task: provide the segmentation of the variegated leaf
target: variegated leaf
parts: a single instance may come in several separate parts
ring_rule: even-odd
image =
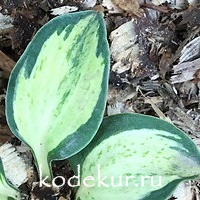
[[[0,199],[3,200],[20,200],[21,198],[20,192],[16,189],[10,186],[7,181],[5,177],[4,171],[1,159],[0,160]]]
[[[200,152],[190,138],[171,124],[159,119],[148,116],[136,114],[120,114],[107,117],[103,122],[97,134],[89,145],[78,154],[70,158],[70,162],[75,172],[77,171],[77,165],[81,165],[81,185],[78,190],[76,196],[76,200],[108,200],[119,199],[128,200],[132,199],[137,200],[146,200],[167,199],[175,188],[182,180],[194,178],[200,176]]]
[[[52,160],[64,159],[73,155],[86,146],[94,136],[102,120],[105,106],[107,90],[109,66],[109,54],[105,26],[103,20],[102,14],[92,11],[87,11],[58,16],[41,28],[27,48],[16,65],[11,75],[9,82],[6,100],[6,107],[8,124],[15,135],[20,139],[31,147],[37,162],[38,167],[40,163],[44,175],[50,175],[48,163]]]

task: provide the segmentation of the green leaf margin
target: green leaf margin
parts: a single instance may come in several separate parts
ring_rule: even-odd
[[[9,183],[6,178],[4,171],[3,163],[2,162],[1,157],[0,160],[0,186],[1,184],[0,189],[0,199],[3,200],[5,199],[10,200],[17,200],[21,199],[20,191]]]

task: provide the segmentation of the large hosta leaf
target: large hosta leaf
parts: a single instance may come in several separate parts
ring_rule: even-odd
[[[76,153],[88,144],[95,134],[102,120],[105,106],[108,80],[109,64],[109,57],[108,46],[105,27],[103,20],[102,14],[92,11],[85,11],[72,14],[63,15],[53,19],[42,28],[36,35],[25,51],[16,65],[11,75],[9,82],[6,100],[6,107],[8,124],[15,135],[20,139],[31,147],[37,162],[38,167],[41,163],[42,170],[44,175],[50,175],[48,163],[53,160],[66,158]]]
[[[112,116],[105,118],[97,134],[89,145],[76,155],[70,158],[70,162],[75,172],[77,171],[77,165],[80,165],[81,185],[78,190],[76,196],[76,200],[111,200],[116,199],[131,200],[149,200],[166,199],[180,182],[186,179],[194,178],[200,175],[200,152],[190,138],[173,125],[159,119],[147,116],[136,114],[119,114],[121,115]]]

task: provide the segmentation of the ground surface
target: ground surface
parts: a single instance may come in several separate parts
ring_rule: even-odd
[[[110,4],[106,1],[87,1],[87,4],[77,0],[66,1],[46,0],[41,1],[33,0],[12,0],[8,1],[0,0],[1,13],[12,17],[11,24],[9,20],[5,23],[13,25],[6,27],[0,27],[0,143],[10,142],[15,146],[20,146],[21,144],[12,134],[7,125],[5,114],[5,97],[7,84],[10,72],[37,30],[55,16],[51,14],[51,9],[57,8],[63,6],[75,6],[79,10],[94,9],[104,13],[105,21],[107,25],[108,37],[111,49],[111,65],[110,80],[108,100],[106,115],[124,112],[133,112],[156,116],[172,122],[186,133],[199,145],[200,143],[200,82],[200,60],[197,59],[200,57],[200,40],[198,37],[200,34],[200,9],[196,6],[192,6],[185,2],[181,5],[181,9],[173,9],[166,3],[159,7],[154,7],[164,12],[160,12],[150,9],[146,9],[147,5],[141,6],[145,9],[138,10],[139,4],[134,1],[129,1],[130,5],[134,5],[131,10],[126,4],[126,1],[121,1],[120,5],[118,1],[114,1],[122,10],[114,11],[108,7]],[[50,197],[52,191],[42,190],[36,187],[33,191],[32,186],[32,182],[37,181],[37,175],[34,171],[32,180],[21,186],[22,191],[27,194],[26,199],[55,199],[58,197],[61,199],[70,199],[70,188],[63,188],[55,198]],[[54,175],[62,175],[67,178],[72,174],[66,161],[53,163]],[[192,43],[183,51],[184,46],[195,38],[198,39]],[[195,191],[199,189],[195,188],[190,199],[197,199]],[[120,29],[120,26],[131,21],[132,22]],[[186,66],[180,65],[180,61],[187,63]],[[30,193],[32,189],[32,197]],[[179,68],[176,68],[177,63]]]

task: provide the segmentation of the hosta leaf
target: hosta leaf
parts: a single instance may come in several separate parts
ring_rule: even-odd
[[[108,46],[105,27],[103,20],[102,14],[92,11],[87,11],[64,15],[55,18],[45,25],[35,36],[16,65],[11,75],[9,82],[6,100],[6,107],[8,124],[15,135],[20,139],[31,147],[37,162],[38,167],[40,163],[44,175],[49,175],[48,163],[52,160],[62,159],[71,156],[79,151],[88,144],[95,134],[102,120],[105,106],[108,80],[109,64],[109,57]]]
[[[20,192],[16,189],[15,189],[8,184],[6,179],[5,176],[3,167],[1,159],[0,160],[0,199],[3,200],[19,200],[21,199],[20,194]]]
[[[148,116],[136,114],[121,114],[105,118],[97,134],[89,145],[76,155],[69,159],[74,171],[77,172],[77,165],[80,165],[81,185],[78,190],[76,196],[76,200],[108,200],[119,199],[128,200],[132,199],[137,200],[145,200],[166,199],[180,182],[186,179],[191,179],[200,176],[200,152],[190,138],[174,126],[162,120]],[[99,180],[103,180],[102,184]]]

